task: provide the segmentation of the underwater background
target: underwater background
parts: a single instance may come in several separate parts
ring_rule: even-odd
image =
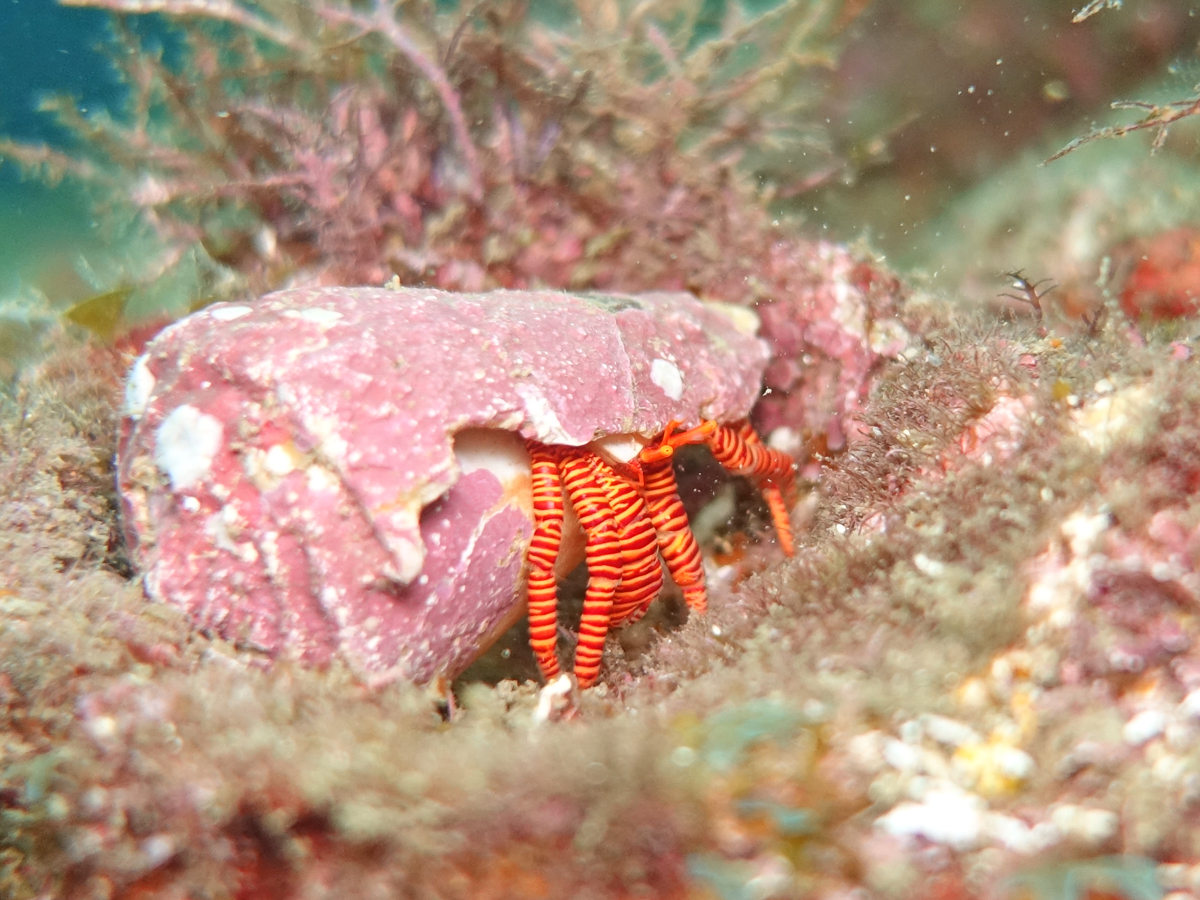
[[[863,236],[902,267],[932,268],[956,252],[941,248],[934,224],[947,205],[1027,147],[1039,155],[1081,133],[1096,112],[1137,85],[1144,99],[1185,96],[1200,73],[1191,52],[1199,30],[1193,6],[1185,2],[1157,0],[1072,26],[1068,2],[955,3],[926,0],[914,3],[845,3],[839,9],[853,30],[839,37],[837,65],[811,72],[818,94],[809,118],[826,123],[823,165],[796,164],[797,199],[783,198],[774,205],[805,233],[844,241]],[[98,9],[64,7],[47,0],[16,0],[0,11],[6,46],[0,61],[0,131],[9,138],[66,148],[79,139],[40,107],[43,100],[62,93],[75,99],[83,111],[121,108],[128,91],[103,49],[108,40],[107,13]],[[89,201],[71,181],[49,190],[11,163],[0,165],[2,199],[0,281],[9,295],[20,280],[53,285],[52,291],[79,299],[78,262],[103,244]],[[161,16],[130,17],[127,25],[170,58],[180,50],[179,35]],[[718,34],[727,5],[719,0],[697,3],[693,44]],[[570,3],[536,0],[529,5],[532,17],[551,23],[570,20]],[[754,14],[777,4],[760,1],[735,7]],[[1178,139],[1170,153],[1187,153]],[[1022,167],[1031,172],[1040,159]]]
[[[101,11],[68,9],[46,1],[7,3],[0,11],[0,31],[5,37],[0,59],[0,128],[7,136],[29,141],[66,142],[70,137],[37,109],[40,96],[55,92],[70,92],[85,106],[112,106],[118,104],[124,92],[108,61],[96,51],[105,29],[105,15]],[[36,181],[22,177],[16,166],[2,165],[0,175],[0,290],[11,295],[20,279],[37,280],[49,278],[54,267],[71,268],[80,249],[96,247],[88,201],[75,189],[50,190]]]

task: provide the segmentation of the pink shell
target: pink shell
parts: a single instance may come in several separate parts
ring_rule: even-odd
[[[705,304],[686,294],[580,296],[551,292],[500,292],[472,295],[415,289],[329,288],[274,292],[250,307],[218,303],[171,326],[156,338],[131,371],[118,462],[118,480],[129,538],[149,596],[184,608],[200,627],[264,651],[322,665],[338,656],[371,681],[401,677],[419,681],[458,674],[522,612],[524,555],[531,531],[527,475],[502,479],[485,467],[463,472],[455,455],[455,437],[484,429],[520,459],[525,455],[517,435],[549,443],[580,445],[610,434],[654,435],[671,419],[732,421],[747,416],[759,394],[768,349],[753,333],[752,314]]]

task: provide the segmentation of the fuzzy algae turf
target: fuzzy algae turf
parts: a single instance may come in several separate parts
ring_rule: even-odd
[[[1103,516],[1085,554],[1111,554],[1099,540],[1118,524],[1131,541],[1172,510],[1195,526],[1194,478],[1200,471],[1200,389],[1194,360],[1175,360],[1163,340],[1138,349],[1119,334],[1060,342],[982,320],[932,324],[932,352],[887,372],[867,414],[873,434],[829,471],[797,560],[753,575],[773,560],[763,549],[718,579],[709,617],[664,634],[641,656],[610,648],[607,687],[583,695],[578,719],[534,725],[534,684],[459,684],[460,716],[445,724],[424,691],[402,685],[368,692],[342,671],[273,666],[191,632],[172,610],[145,602],[119,551],[109,470],[116,380],[76,348],[29,376],[3,403],[0,695],[4,718],[0,891],[11,897],[143,896],[180,890],[214,897],[332,896],[346,889],[435,897],[674,896],[717,897],[826,895],[862,884],[878,897],[979,896],[1000,887],[1057,897],[1101,865],[1035,878],[1044,867],[1115,852],[1136,854],[1125,896],[1151,896],[1160,883],[1190,884],[1188,823],[1200,793],[1195,718],[1182,695],[1200,669],[1187,602],[1130,593],[1116,611],[1088,599],[1070,548],[1082,508]],[[984,452],[964,436],[1001,395],[1032,397],[1018,453]],[[1099,376],[1119,395],[1142,386],[1153,401],[1102,442],[1091,439]],[[1047,547],[1067,576],[1047,575]],[[1053,584],[1059,606],[1036,605]],[[1111,650],[1142,655],[1140,669]]]

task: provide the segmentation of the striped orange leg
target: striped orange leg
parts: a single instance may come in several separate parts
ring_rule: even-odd
[[[663,573],[658,554],[656,530],[650,517],[646,502],[635,486],[617,474],[608,464],[598,457],[593,457],[594,471],[599,482],[606,490],[618,533],[623,561],[620,585],[614,595],[609,625],[614,626],[637,621],[660,593],[663,581]]]
[[[781,547],[787,556],[794,556],[794,542],[788,507],[788,503],[795,491],[794,463],[787,454],[766,446],[754,431],[747,419],[732,426],[719,425],[707,439],[708,445],[714,456],[724,467],[735,474],[749,477],[760,489],[771,513]]]
[[[699,546],[692,532],[679,496],[672,463],[673,451],[682,444],[704,441],[716,428],[716,424],[707,422],[685,432],[676,432],[679,422],[671,421],[667,426],[658,444],[644,449],[635,462],[641,478],[643,496],[657,533],[659,551],[670,574],[683,593],[688,607],[698,613],[705,613],[707,606],[704,566]]]
[[[767,484],[762,484],[760,490],[771,514],[781,549],[787,557],[795,556],[794,539],[789,510],[783,489]]]
[[[559,470],[568,496],[586,536],[585,555],[588,571],[588,582],[579,632],[574,669],[579,686],[583,688],[591,686],[598,676],[604,643],[609,628],[614,595],[620,583],[623,565],[621,546],[613,513],[606,491],[595,476],[591,462],[595,455],[581,448],[559,448]]]
[[[557,582],[554,568],[561,544],[564,518],[562,486],[557,455],[553,448],[528,440],[526,445],[532,462],[532,489],[534,520],[534,530],[527,556],[530,570],[528,589],[528,607],[530,643],[543,676],[548,682],[560,672],[557,654]]]

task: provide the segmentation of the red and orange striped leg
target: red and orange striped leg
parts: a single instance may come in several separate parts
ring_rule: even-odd
[[[795,556],[794,539],[789,510],[784,493],[780,488],[767,485],[762,485],[760,489],[771,515],[781,549],[787,557]]]
[[[548,682],[560,672],[557,654],[557,581],[554,568],[561,544],[564,518],[564,506],[557,454],[553,449],[534,441],[526,442],[532,465],[532,492],[534,519],[534,529],[527,555],[530,570],[528,586],[528,608],[530,643],[543,676]]]
[[[786,555],[794,556],[794,542],[788,507],[795,485],[793,461],[786,453],[765,446],[746,419],[733,426],[718,425],[707,440],[714,457],[727,469],[735,474],[749,477],[760,489],[771,513],[781,547]]]
[[[596,477],[591,462],[595,455],[581,448],[559,448],[559,469],[564,486],[585,534],[585,555],[588,571],[588,583],[581,620],[574,669],[580,688],[592,686],[598,676],[604,643],[608,632],[614,595],[620,583],[623,563],[620,540],[607,493]]]
[[[707,606],[704,565],[699,546],[690,528],[677,488],[671,457],[641,463],[642,491],[652,521],[655,527],[659,552],[672,578],[682,591],[688,607],[698,613],[705,613]]]
[[[682,591],[688,607],[699,613],[706,612],[707,602],[703,561],[699,546],[692,532],[679,496],[671,459],[676,448],[685,444],[705,442],[717,427],[716,422],[704,421],[701,425],[683,432],[676,431],[680,423],[673,419],[667,425],[657,444],[645,448],[639,455],[635,467],[651,518],[656,529],[659,550],[671,576]]]
[[[663,581],[663,571],[659,561],[656,530],[650,517],[646,502],[635,486],[623,478],[599,457],[594,457],[593,464],[596,477],[607,493],[619,537],[623,562],[620,584],[614,595],[610,619],[610,627],[637,621],[660,593]]]

